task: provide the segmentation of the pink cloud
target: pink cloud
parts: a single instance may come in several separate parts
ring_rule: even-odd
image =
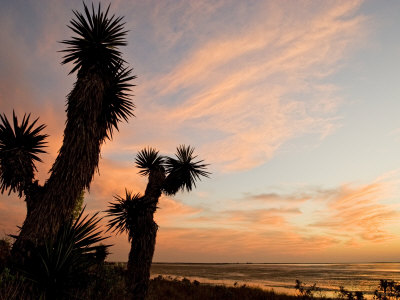
[[[356,187],[348,185],[344,185],[337,189],[328,200],[326,209],[318,212],[323,217],[311,225],[317,227],[328,230],[331,234],[342,233],[349,239],[357,238],[363,240],[370,240],[376,242],[381,242],[396,237],[386,229],[386,226],[396,221],[400,217],[400,212],[397,206],[380,202],[388,197],[388,191],[392,187],[386,182],[375,182],[373,183]]]
[[[245,259],[252,261],[280,261],[278,257],[285,257],[286,261],[293,258],[297,260],[314,261],[342,259],[357,248],[361,255],[354,260],[373,259],[376,245],[391,245],[397,247],[394,240],[395,234],[387,230],[387,226],[398,220],[399,215],[398,206],[383,202],[393,196],[394,175],[389,174],[370,184],[356,186],[347,184],[334,189],[313,188],[284,196],[275,193],[255,195],[251,197],[246,196],[239,205],[243,208],[239,210],[210,211],[204,210],[194,214],[189,210],[188,215],[193,216],[189,223],[182,226],[161,225],[158,240],[156,258],[159,261],[238,261]],[[249,198],[258,203],[268,202],[269,208],[255,209],[247,205]],[[304,218],[304,223],[293,220],[298,217]],[[310,224],[311,220],[319,220]],[[306,213],[311,207],[315,208]],[[338,256],[331,256],[336,252]]]
[[[294,257],[311,256],[322,249],[330,246],[335,243],[334,239],[328,237],[316,236],[309,238],[303,238],[296,234],[284,232],[276,232],[248,231],[219,228],[203,229],[199,228],[195,229],[183,228],[161,228],[159,232],[157,243],[156,261],[187,261],[212,262],[216,261],[233,262],[243,262],[248,261],[259,262],[280,261],[283,256],[287,259]]]
[[[253,194],[255,195],[249,194],[248,197],[251,200],[255,200],[262,203],[275,203],[290,202],[301,203],[310,199],[313,196],[309,195],[303,194],[300,192],[299,194],[295,193],[296,194],[281,195],[277,193],[271,193]]]
[[[310,14],[307,5],[297,7],[297,16],[287,22],[288,15],[277,5],[270,5],[269,9],[274,22],[262,15],[257,15],[250,21],[246,30],[242,30],[240,35],[227,31],[212,35],[207,40],[204,36],[198,37],[203,42],[196,48],[190,49],[171,71],[163,75],[149,79],[139,88],[142,97],[147,98],[151,101],[151,114],[144,112],[142,118],[162,129],[162,136],[173,136],[173,140],[193,141],[192,137],[185,132],[188,128],[204,137],[199,150],[220,170],[228,172],[252,168],[268,161],[285,142],[296,136],[313,133],[324,137],[332,132],[339,126],[336,114],[337,108],[341,101],[334,86],[318,81],[337,70],[340,63],[363,36],[363,17],[351,15],[359,8],[360,1],[348,1],[316,6],[314,14]],[[161,101],[176,96],[180,100],[171,106]],[[293,94],[304,94],[308,101],[294,100]],[[305,15],[309,18],[309,22],[304,22]]]
[[[163,196],[160,199],[157,212],[156,211],[155,219],[159,226],[165,227],[166,226],[175,226],[178,224],[186,226],[192,222],[192,217],[202,212],[202,209],[193,207],[182,203],[169,197]]]

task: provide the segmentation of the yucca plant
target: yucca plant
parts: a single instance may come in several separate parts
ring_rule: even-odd
[[[36,119],[30,123],[30,115],[24,116],[20,124],[14,110],[11,124],[5,114],[0,115],[0,189],[3,194],[8,188],[9,194],[12,192],[17,192],[21,198],[23,192],[29,193],[28,188],[32,183],[36,169],[35,162],[41,162],[41,160],[37,155],[40,153],[45,153],[44,149],[46,142],[44,141],[47,135],[40,133],[46,126],[42,125],[35,126],[38,120]]]
[[[108,229],[120,233],[127,232],[131,245],[128,261],[128,280],[127,284],[136,299],[144,299],[147,293],[150,275],[150,270],[156,242],[156,237],[158,226],[154,220],[154,215],[161,194],[174,195],[179,191],[185,190],[189,192],[196,186],[196,181],[203,177],[209,177],[210,173],[206,171],[207,165],[201,160],[195,162],[194,148],[182,145],[177,148],[177,153],[175,158],[161,156],[158,151],[153,148],[146,148],[140,151],[137,156],[135,161],[141,175],[149,177],[145,193],[143,196],[126,191],[125,197],[115,196],[116,202],[110,203],[109,208],[106,212],[110,218],[108,225]]]
[[[40,134],[45,125],[34,127],[36,120],[30,125],[28,115],[19,125],[14,114],[14,130],[5,116],[1,116],[0,139],[0,192],[13,191],[25,194],[28,206],[28,214],[13,248],[14,255],[20,253],[18,260],[23,259],[29,252],[29,245],[37,245],[58,231],[61,224],[69,220],[82,190],[88,188],[98,165],[101,146],[105,139],[111,138],[114,129],[118,130],[118,123],[131,117],[134,106],[130,98],[131,80],[136,77],[131,74],[132,70],[124,66],[124,62],[119,47],[126,45],[126,33],[122,17],[109,14],[109,7],[104,11],[99,4],[96,10],[92,4],[91,9],[84,4],[84,13],[73,11],[75,16],[68,27],[76,34],[71,39],[62,41],[68,47],[61,51],[65,54],[62,64],[73,63],[70,73],[76,73],[77,79],[67,99],[67,118],[62,147],[50,171],[50,177],[42,187],[33,178],[34,161],[40,161],[37,155],[42,152],[46,135]]]
[[[97,217],[97,213],[90,217],[87,215],[83,218],[83,210],[75,221],[72,217],[68,221],[62,224],[56,235],[45,240],[44,244],[35,249],[28,263],[24,265],[22,271],[26,278],[32,283],[33,287],[42,299],[71,299],[71,293],[85,287],[84,279],[87,277],[89,268],[97,263],[96,254],[99,247],[107,249],[110,245],[94,245],[108,237],[103,237],[99,227],[99,222],[101,219]]]
[[[164,164],[168,175],[164,183],[163,187],[163,191],[168,195],[174,195],[180,190],[186,189],[189,193],[196,185],[196,180],[200,179],[200,177],[208,177],[209,173],[205,169],[207,165],[202,163],[204,161],[193,161],[198,157],[193,155],[194,148],[188,147],[182,145],[177,148],[176,158],[167,157]]]

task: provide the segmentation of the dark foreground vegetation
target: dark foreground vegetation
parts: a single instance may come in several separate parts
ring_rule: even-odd
[[[197,281],[191,281],[187,279],[177,280],[167,280],[160,276],[151,281],[149,290],[148,299],[154,300],[169,299],[185,300],[218,299],[235,299],[239,300],[254,299],[279,299],[286,300],[298,299],[298,297],[293,295],[278,294],[272,291],[267,291],[260,288],[253,287],[249,287],[245,285],[233,287],[229,287],[220,285],[215,285],[201,284]]]
[[[84,253],[81,247],[77,247],[77,237],[82,237],[82,232],[90,231],[90,240],[96,239],[98,235],[95,226],[89,227],[98,219],[90,219],[85,221],[81,214],[74,223],[73,229],[64,230],[62,235],[51,243],[51,247],[46,247],[36,254],[35,264],[21,268],[13,263],[10,252],[11,244],[9,240],[0,240],[0,300],[23,300],[44,299],[58,300],[74,299],[117,300],[138,299],[129,286],[131,277],[125,265],[118,265],[104,262],[108,253],[107,246],[101,245],[93,247],[88,243],[87,238],[79,239],[79,244],[86,244]],[[245,285],[234,287],[218,286],[202,284],[197,281],[191,281],[185,278],[181,280],[159,276],[150,281],[147,295],[145,299],[153,300],[158,299],[254,299],[295,299],[296,296],[283,295],[257,288],[246,287]]]
[[[219,285],[215,286],[214,285],[202,284],[197,281],[191,281],[185,278],[181,280],[175,279],[168,279],[160,276],[151,280],[150,281],[148,293],[146,299],[151,300],[171,299],[178,300],[233,299],[241,300],[252,299],[298,299],[297,296],[277,294],[272,291],[266,291],[259,288],[248,287],[246,286],[228,287]],[[77,287],[73,288],[62,295],[60,294],[52,299],[72,299],[121,300],[136,299],[128,291],[126,287],[126,268],[104,264],[95,268],[88,273],[86,278],[77,278],[76,285],[81,285],[81,288]],[[9,269],[4,269],[0,277],[0,300],[45,299],[49,299],[41,297],[40,291],[29,281],[22,276],[11,273]]]
[[[94,252],[88,256],[83,256],[86,261],[84,269],[73,267],[77,259],[82,259],[82,252],[79,256],[73,255],[69,257],[56,255],[50,251],[48,256],[42,255],[42,267],[35,265],[36,270],[18,269],[12,262],[10,252],[10,241],[4,238],[0,243],[0,300],[23,300],[44,299],[59,300],[71,299],[120,300],[137,299],[129,287],[131,278],[125,264],[108,263],[104,261],[108,253],[107,246],[96,247]],[[254,299],[279,299],[283,300],[306,299],[330,299],[315,284],[307,285],[296,279],[294,286],[296,294],[292,295],[277,293],[272,290],[264,290],[260,288],[237,284],[233,286],[213,285],[201,283],[196,280],[182,279],[159,276],[150,280],[146,300],[154,300],[170,299],[179,300],[235,299],[239,300]],[[372,299],[392,300],[400,298],[400,284],[390,280],[381,280],[377,284],[377,288]],[[333,298],[338,299],[359,300],[364,299],[364,294],[360,291],[348,291],[341,286]],[[61,250],[68,247],[55,246],[55,249]],[[38,272],[45,265],[47,272]],[[67,261],[67,265],[63,267],[62,261]],[[66,244],[65,239],[62,243]]]

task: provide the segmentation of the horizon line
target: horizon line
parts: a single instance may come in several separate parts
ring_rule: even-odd
[[[316,264],[314,265],[321,264],[389,264],[400,263],[400,261],[368,261],[364,262],[152,262],[152,264],[194,264],[213,265],[220,264],[241,264],[245,265],[254,264],[309,264]],[[108,261],[108,263],[127,263],[127,261]]]

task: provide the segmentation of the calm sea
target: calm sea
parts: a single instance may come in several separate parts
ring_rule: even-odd
[[[153,277],[160,275],[181,279],[185,277],[189,279],[196,280],[205,283],[232,285],[236,283],[240,285],[244,284],[252,286],[257,286],[266,289],[274,289],[275,291],[295,294],[294,284],[297,279],[308,285],[316,283],[322,290],[326,296],[334,296],[336,291],[342,286],[346,289],[352,291],[362,291],[367,295],[372,295],[377,288],[380,279],[384,279],[400,281],[400,263],[373,263],[351,264],[213,264],[153,263],[151,272]]]

